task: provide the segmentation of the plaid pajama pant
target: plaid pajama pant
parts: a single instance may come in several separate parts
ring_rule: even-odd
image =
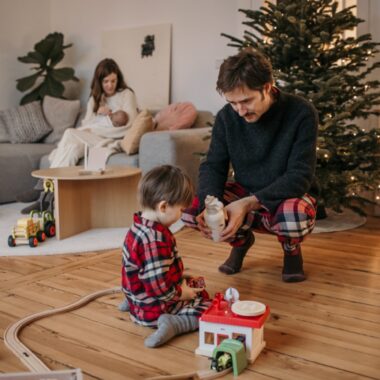
[[[304,240],[305,236],[311,233],[315,225],[316,209],[316,200],[308,194],[304,194],[301,198],[295,198],[287,199],[280,204],[274,214],[263,209],[250,212],[247,214],[243,224],[236,233],[236,236],[229,242],[233,246],[241,246],[246,241],[247,233],[252,230],[258,232],[276,235],[278,240],[281,244],[285,253],[294,255],[299,253],[300,243]],[[234,182],[227,182],[225,188],[223,202],[225,205],[250,195],[252,195],[238,183]],[[182,220],[188,227],[197,228],[197,223],[195,219],[199,212],[199,199],[195,198],[192,206],[184,211],[182,215]]]

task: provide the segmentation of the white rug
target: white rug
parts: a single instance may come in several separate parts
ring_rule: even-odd
[[[361,216],[349,209],[343,209],[343,213],[338,213],[332,210],[328,209],[327,212],[328,217],[326,219],[318,220],[316,221],[316,225],[312,233],[317,233],[332,232],[348,230],[356,228],[366,223],[366,217]]]
[[[55,237],[47,239],[36,247],[32,248],[27,245],[19,245],[15,247],[9,247],[7,242],[13,226],[21,216],[20,210],[28,205],[17,203],[11,203],[0,206],[0,256],[21,256],[44,255],[91,252],[117,248],[121,248],[127,229],[125,228],[115,228],[93,229],[71,237],[59,241]],[[318,233],[340,231],[352,229],[361,226],[366,222],[366,218],[361,216],[346,208],[343,213],[339,214],[328,209],[328,218],[323,220],[318,220],[313,233]],[[184,224],[180,221],[171,226],[171,231],[174,233],[183,228]]]
[[[43,255],[48,255],[70,253],[76,253],[91,252],[122,247],[123,242],[127,229],[125,228],[115,228],[93,229],[62,240],[57,240],[56,237],[48,238],[43,242],[39,243],[37,247],[32,248],[27,245],[16,245],[16,247],[8,247],[8,238],[14,225],[20,217],[25,217],[20,212],[21,209],[27,206],[27,204],[15,203],[5,204],[0,206],[0,256],[20,256]],[[172,232],[174,233],[181,229],[183,225],[175,223],[171,228]]]

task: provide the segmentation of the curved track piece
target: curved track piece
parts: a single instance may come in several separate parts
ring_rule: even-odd
[[[58,308],[43,311],[23,318],[7,328],[4,334],[4,341],[6,345],[23,363],[31,372],[46,372],[50,370],[41,360],[18,339],[19,332],[26,326],[35,321],[52,315],[74,310],[85,305],[95,299],[107,295],[117,293],[121,291],[121,287],[115,287],[115,288],[98,291],[90,294],[68,305]]]
[[[74,310],[85,305],[90,302],[100,297],[121,292],[121,287],[116,287],[114,288],[108,289],[95,292],[83,297],[72,303],[62,307],[47,310],[27,316],[7,328],[4,334],[4,341],[6,345],[21,361],[30,371],[35,373],[42,372],[49,372],[50,370],[38,357],[19,340],[18,335],[21,330],[26,326],[36,321],[49,316]],[[149,380],[163,380],[168,379],[172,380],[179,379],[187,379],[192,378],[196,380],[209,380],[221,377],[232,371],[232,367],[220,372],[216,372],[212,370],[201,370],[196,372],[184,374],[153,377]]]

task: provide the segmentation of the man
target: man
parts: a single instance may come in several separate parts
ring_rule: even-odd
[[[225,274],[234,274],[240,271],[245,255],[254,242],[253,230],[275,234],[282,246],[284,257],[282,279],[286,282],[297,282],[305,280],[300,243],[313,229],[315,222],[315,200],[313,196],[318,191],[315,182],[316,147],[318,123],[317,113],[313,106],[300,97],[284,93],[273,86],[273,74],[270,62],[259,52],[251,50],[245,50],[226,59],[221,66],[217,82],[217,91],[225,97],[227,104],[217,114],[207,157],[200,167],[198,197],[192,208],[184,213],[183,219],[188,225],[197,226],[206,237],[210,237],[210,231],[204,222],[204,200],[207,195],[212,195],[223,201],[228,222],[222,233],[222,241],[230,242],[233,248],[227,260],[218,269]],[[235,182],[227,182],[230,166],[232,167]]]

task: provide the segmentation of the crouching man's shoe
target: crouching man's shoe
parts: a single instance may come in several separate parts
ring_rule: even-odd
[[[225,274],[230,275],[237,273],[241,270],[242,264],[245,256],[250,247],[255,243],[255,237],[250,231],[247,236],[246,242],[242,245],[238,247],[233,247],[229,256],[227,260],[218,268],[220,272]]]
[[[285,253],[284,254],[282,277],[283,282],[301,282],[307,279],[303,270],[303,262],[301,250],[299,248],[299,253],[295,255],[292,255]]]

